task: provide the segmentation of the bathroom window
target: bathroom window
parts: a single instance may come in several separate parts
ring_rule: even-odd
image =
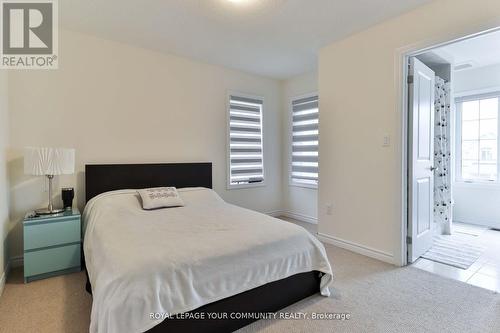
[[[488,94],[480,96],[470,96],[462,98],[457,101],[457,158],[457,180],[468,182],[498,182],[498,152],[499,102],[499,95]]]

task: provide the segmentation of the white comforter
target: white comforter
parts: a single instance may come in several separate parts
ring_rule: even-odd
[[[162,319],[151,319],[150,313],[175,314],[190,311],[204,305],[295,274],[315,270],[325,273],[321,279],[320,289],[322,295],[329,296],[328,286],[332,280],[331,268],[322,244],[302,227],[249,210],[225,203],[213,190],[199,188],[178,190],[185,203],[184,207],[145,211],[141,207],[139,198],[135,190],[124,190],[105,193],[94,198],[87,204],[83,216],[86,227],[84,245],[86,263],[93,290],[93,299],[90,332],[140,332],[145,331],[160,323]]]

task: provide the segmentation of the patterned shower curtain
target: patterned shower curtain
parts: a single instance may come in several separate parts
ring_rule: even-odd
[[[452,207],[450,161],[451,157],[450,126],[450,114],[451,110],[450,97],[450,84],[436,75],[435,86],[435,149],[434,166],[437,168],[434,172],[434,218],[438,228],[437,232],[443,234],[451,234]]]

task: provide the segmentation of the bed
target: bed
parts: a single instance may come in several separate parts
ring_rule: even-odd
[[[178,163],[164,164],[86,165],[86,206],[83,216],[85,229],[84,254],[93,300],[90,332],[231,332],[269,314],[314,294],[329,295],[328,286],[332,280],[331,268],[321,243],[301,227],[249,210],[226,203],[212,189],[212,167],[210,163]],[[184,207],[147,211],[143,211],[135,189],[174,185],[186,204]]]

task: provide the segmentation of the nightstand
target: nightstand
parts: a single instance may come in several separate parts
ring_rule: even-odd
[[[24,246],[24,279],[25,283],[40,279],[67,273],[76,272],[81,270],[81,217],[78,208],[58,214],[32,217],[27,216],[23,222]]]

